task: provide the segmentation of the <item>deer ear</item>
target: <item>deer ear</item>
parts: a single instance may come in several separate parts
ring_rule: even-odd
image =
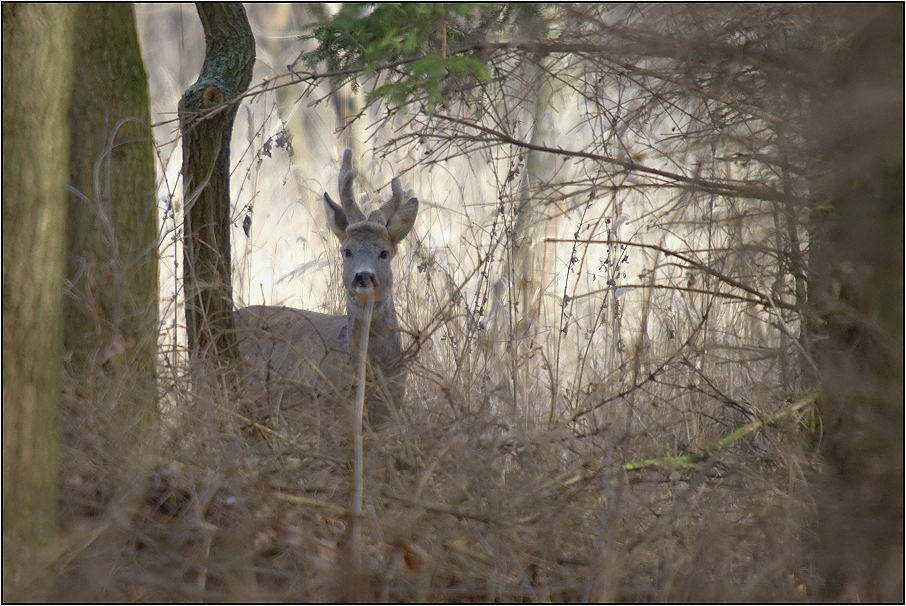
[[[327,215],[328,225],[333,233],[341,240],[345,237],[345,233],[349,223],[348,219],[344,210],[331,199],[325,191],[324,196],[325,210]]]
[[[395,245],[405,237],[413,227],[418,210],[418,199],[413,197],[399,207],[387,220],[386,228],[391,241]]]

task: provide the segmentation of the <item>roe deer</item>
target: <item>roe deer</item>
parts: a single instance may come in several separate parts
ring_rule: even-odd
[[[239,349],[242,360],[250,366],[256,379],[264,381],[269,392],[297,399],[345,394],[355,385],[355,360],[363,335],[365,308],[369,296],[373,294],[374,304],[368,343],[369,381],[378,387],[370,390],[365,410],[372,421],[380,421],[388,412],[379,400],[399,406],[404,398],[406,374],[401,358],[402,349],[392,290],[393,277],[390,263],[397,251],[397,245],[412,229],[418,210],[418,200],[412,196],[404,202],[404,194],[397,179],[391,181],[391,199],[366,217],[354,199],[353,184],[356,174],[352,164],[352,150],[346,149],[338,179],[341,205],[337,205],[325,191],[324,198],[329,227],[339,240],[343,263],[342,279],[346,295],[347,315],[332,315],[277,306],[251,306],[236,311]]]

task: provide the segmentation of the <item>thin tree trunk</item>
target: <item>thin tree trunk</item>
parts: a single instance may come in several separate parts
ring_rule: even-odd
[[[251,80],[255,54],[254,40],[244,8],[236,3],[198,3],[197,8],[206,36],[206,56],[200,77],[184,94],[179,105],[180,127],[183,135],[184,221],[184,281],[186,322],[190,357],[214,359],[236,355],[231,281],[229,163],[232,128],[238,106],[236,98],[246,91]]]
[[[33,545],[48,540],[56,530],[58,461],[58,418],[61,395],[60,373],[61,369],[66,205],[69,154],[68,115],[72,85],[72,51],[74,12],[68,5],[3,4],[2,11],[3,216],[2,227],[3,434],[2,459],[3,477],[4,601],[16,592],[14,575],[8,574],[23,555],[18,545]]]
[[[538,382],[527,377],[532,370],[524,365],[518,369],[514,363],[528,353],[535,340],[542,311],[542,292],[546,278],[543,268],[548,266],[544,240],[551,223],[548,211],[551,187],[558,171],[558,158],[553,154],[530,149],[526,154],[524,175],[518,194],[518,206],[515,214],[511,241],[511,283],[509,309],[508,341],[513,348],[507,358],[514,365],[507,370],[513,376],[514,404],[523,408],[519,412],[527,419],[539,419],[543,411],[540,405],[546,394],[525,391]],[[532,66],[535,101],[531,143],[535,145],[555,147],[561,135],[560,122],[566,94],[563,81],[550,77],[548,69],[557,59],[546,59],[542,66]],[[548,418],[555,414],[556,402],[554,398],[547,413]]]

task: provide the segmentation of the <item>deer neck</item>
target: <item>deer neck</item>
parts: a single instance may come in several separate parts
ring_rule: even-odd
[[[392,296],[388,296],[378,301],[375,301],[370,325],[368,352],[371,363],[381,366],[388,367],[399,361],[402,348],[395,310],[395,306]],[[365,305],[360,303],[353,296],[347,296],[347,318],[348,350],[351,354],[358,351],[364,331],[365,315]]]

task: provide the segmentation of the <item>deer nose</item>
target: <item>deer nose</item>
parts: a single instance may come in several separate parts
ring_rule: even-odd
[[[356,273],[351,285],[355,288],[363,288],[370,289],[378,287],[378,281],[376,276],[371,272],[363,272],[365,271]]]

